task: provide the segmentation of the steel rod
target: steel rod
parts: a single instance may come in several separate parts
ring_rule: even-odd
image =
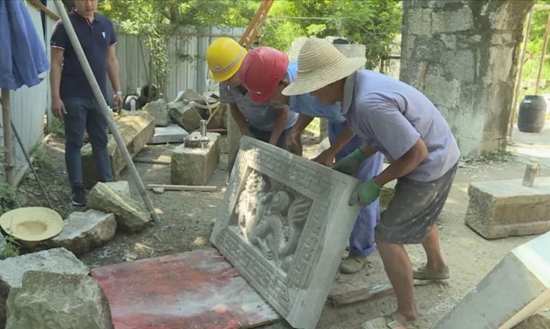
[[[527,47],[529,41],[531,29],[533,13],[534,13],[534,8],[528,13],[528,18],[526,30],[526,34],[524,38],[522,51],[520,60],[520,64],[517,81],[516,82],[516,86],[515,91],[513,96],[512,107],[509,119],[509,132],[508,130],[509,141],[511,141],[512,137],[515,119],[516,110],[516,106],[521,86],[522,76],[523,70],[525,63],[525,58]]]
[[[51,209],[55,210],[54,206],[53,205],[41,180],[37,174],[33,164],[17,131],[15,126],[12,120],[11,125],[12,129],[15,136],[20,146],[26,160],[29,165],[30,168],[38,183],[41,190],[49,205]]]
[[[91,87],[112,134],[116,142],[119,147],[130,172],[137,185],[139,193],[151,215],[154,222],[158,223],[159,219],[152,202],[147,194],[145,187],[141,179],[130,154],[114,121],[110,110],[96,80],[76,33],[63,4],[62,0],[53,0],[59,13],[65,29]]]
[[[10,91],[7,89],[2,89],[1,94],[3,124],[4,140],[4,159],[5,167],[6,181],[10,186],[14,186],[14,163],[12,141],[12,131],[10,123],[11,122],[10,103]]]

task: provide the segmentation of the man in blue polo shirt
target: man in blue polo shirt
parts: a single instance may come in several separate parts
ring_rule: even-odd
[[[58,21],[54,27],[51,39],[51,64],[50,79],[52,98],[52,111],[55,116],[64,120],[66,141],[65,146],[65,158],[68,175],[72,190],[72,203],[76,206],[84,206],[86,202],[85,190],[83,186],[83,177],[81,155],[84,132],[88,132],[100,181],[108,182],[113,180],[109,157],[107,149],[107,124],[64,27],[62,21]],[[107,97],[106,86],[107,74],[115,91],[114,101],[116,109],[120,109],[122,104],[122,94],[120,90],[119,73],[119,67],[115,50],[116,38],[114,28],[111,21],[97,13],[97,0],[87,0],[83,1],[75,1],[75,8],[69,15],[70,19],[104,97]]]
[[[326,105],[308,93],[291,97],[282,95],[282,90],[294,80],[297,74],[297,63],[288,61],[287,56],[282,52],[269,47],[259,47],[249,52],[239,71],[240,79],[244,86],[248,88],[252,97],[261,99],[276,107],[289,107],[292,112],[300,113],[298,120],[290,134],[295,146],[300,142],[300,137],[303,131],[315,116],[329,120],[329,138],[331,146],[312,161],[333,167],[335,159],[338,161],[362,146],[364,142],[352,132],[340,110],[340,104],[332,105]],[[352,274],[361,270],[366,264],[366,257],[375,252],[374,229],[380,216],[379,201],[376,201],[362,208],[350,237],[350,255],[340,264],[340,272],[347,274]],[[356,173],[358,178],[362,180],[368,180],[379,174],[382,168],[383,159],[382,154],[378,153],[362,163],[360,170]],[[290,149],[301,156],[301,147]]]

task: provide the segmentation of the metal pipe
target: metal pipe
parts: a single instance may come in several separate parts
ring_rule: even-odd
[[[544,60],[548,43],[548,39],[550,30],[550,14],[548,17],[544,40],[542,52],[540,59],[539,68],[537,76],[535,91],[535,95],[538,95],[539,87],[545,60]]]
[[[12,129],[15,136],[20,146],[26,160],[29,165],[30,168],[37,181],[42,192],[51,209],[55,209],[41,180],[37,174],[33,164],[30,158],[18,133],[15,126],[12,120],[11,125]]]
[[[1,94],[3,124],[4,140],[4,154],[5,154],[4,158],[6,178],[6,182],[11,186],[14,186],[14,162],[13,158],[12,135],[12,131],[10,123],[11,122],[10,103],[10,91],[7,89],[2,89]]]
[[[144,185],[134,164],[131,156],[128,151],[120,133],[110,113],[110,111],[97,82],[72,24],[64,7],[62,0],[54,0],[57,9],[69,38],[94,94],[103,114],[106,119],[108,126],[116,142],[120,149],[124,159],[133,178],[137,184],[138,190],[154,222],[158,224],[159,218],[151,201],[148,196]]]
[[[509,141],[511,141],[513,132],[516,110],[516,106],[521,86],[522,76],[524,66],[525,62],[525,56],[530,35],[533,14],[534,12],[534,8],[532,8],[528,15],[528,19],[527,23],[526,34],[524,38],[522,51],[520,60],[520,64],[517,81],[516,82],[516,86],[515,91],[513,96],[512,107],[509,119],[509,132],[508,130]]]

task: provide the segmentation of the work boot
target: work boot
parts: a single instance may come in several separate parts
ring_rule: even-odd
[[[87,202],[86,198],[85,189],[83,188],[76,188],[73,190],[72,199],[71,198],[73,206],[81,207],[85,206]]]
[[[367,259],[366,257],[356,256],[350,254],[347,258],[342,261],[340,265],[340,272],[344,274],[353,274],[358,272],[364,268],[367,263]]]

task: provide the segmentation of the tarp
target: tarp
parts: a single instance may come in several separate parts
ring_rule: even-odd
[[[0,88],[15,90],[24,85],[31,87],[38,84],[43,80],[38,76],[49,69],[50,65],[43,45],[37,32],[27,8],[25,4],[22,0],[0,0]]]

